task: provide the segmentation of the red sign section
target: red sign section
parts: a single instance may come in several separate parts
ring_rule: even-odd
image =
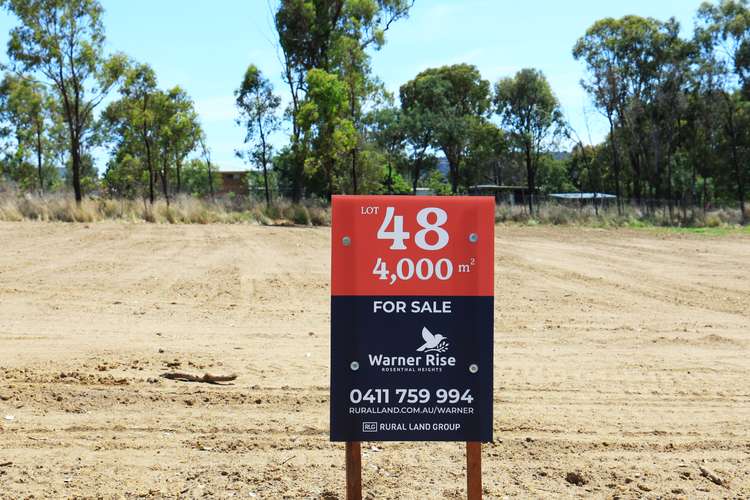
[[[358,196],[334,196],[332,203],[332,295],[387,296],[493,296],[494,244],[494,197]]]

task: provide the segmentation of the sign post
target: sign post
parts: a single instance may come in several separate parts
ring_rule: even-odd
[[[467,497],[481,499],[481,442],[492,441],[494,198],[488,197],[333,196],[332,209],[331,387],[331,441],[346,441],[347,498],[361,498],[361,441],[463,441],[467,443]]]
[[[481,442],[472,441],[466,443],[467,471],[467,496],[468,500],[478,500],[482,498],[481,463]]]
[[[347,500],[361,500],[362,496],[361,477],[361,446],[360,442],[346,442],[346,496]]]

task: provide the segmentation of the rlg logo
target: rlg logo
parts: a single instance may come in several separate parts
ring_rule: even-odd
[[[377,432],[377,423],[375,422],[362,422],[362,431],[365,432]]]

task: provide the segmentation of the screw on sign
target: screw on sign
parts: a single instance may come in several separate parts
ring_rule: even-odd
[[[331,441],[346,441],[347,479],[347,498],[361,498],[360,441],[467,441],[467,492],[469,499],[481,498],[481,442],[492,441],[492,422],[494,199],[490,197],[334,196],[332,204]]]

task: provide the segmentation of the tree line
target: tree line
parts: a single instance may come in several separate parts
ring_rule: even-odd
[[[7,50],[8,60],[0,86],[0,179],[10,180],[24,190],[42,192],[69,187],[79,203],[87,192],[99,191],[112,195],[132,198],[140,196],[153,203],[159,194],[168,201],[177,193],[213,194],[216,176],[192,98],[180,87],[159,89],[155,71],[147,64],[136,61],[122,53],[106,54],[104,49],[105,33],[102,21],[103,8],[97,0],[2,0],[2,7],[17,17],[19,24],[11,30]],[[104,146],[110,153],[104,173],[100,176],[94,164],[93,149]],[[113,97],[104,109],[100,109],[106,96]]]
[[[631,16],[598,20],[573,44],[572,55],[585,67],[581,84],[609,128],[604,141],[594,144],[566,121],[561,106],[543,72],[529,67],[491,83],[470,63],[428,68],[401,85],[396,96],[372,72],[371,55],[384,46],[388,29],[408,18],[412,0],[280,0],[273,13],[284,84],[277,90],[259,66],[249,63],[236,89],[237,123],[245,132],[245,141],[235,152],[256,170],[252,183],[268,205],[281,193],[297,202],[306,197],[328,198],[335,193],[416,193],[421,186],[440,194],[462,194],[481,184],[524,185],[530,210],[533,214],[535,195],[557,191],[614,192],[619,210],[628,199],[648,210],[664,202],[671,212],[679,206],[736,205],[746,222],[745,202],[750,166],[750,11],[747,0],[722,0],[700,4],[692,34],[684,36],[678,21]],[[5,0],[1,3],[20,20],[7,47],[10,63],[0,87],[0,108],[4,149],[2,174],[27,189],[49,190],[55,186],[53,165],[66,167],[76,200],[95,187],[119,196],[168,199],[176,193],[213,194],[218,179],[193,102],[182,88],[160,89],[153,69],[122,54],[104,55],[101,5],[95,0]],[[95,145],[107,145],[110,154],[105,173],[98,180],[90,152]],[[106,93],[118,96],[99,113],[95,112]]]

